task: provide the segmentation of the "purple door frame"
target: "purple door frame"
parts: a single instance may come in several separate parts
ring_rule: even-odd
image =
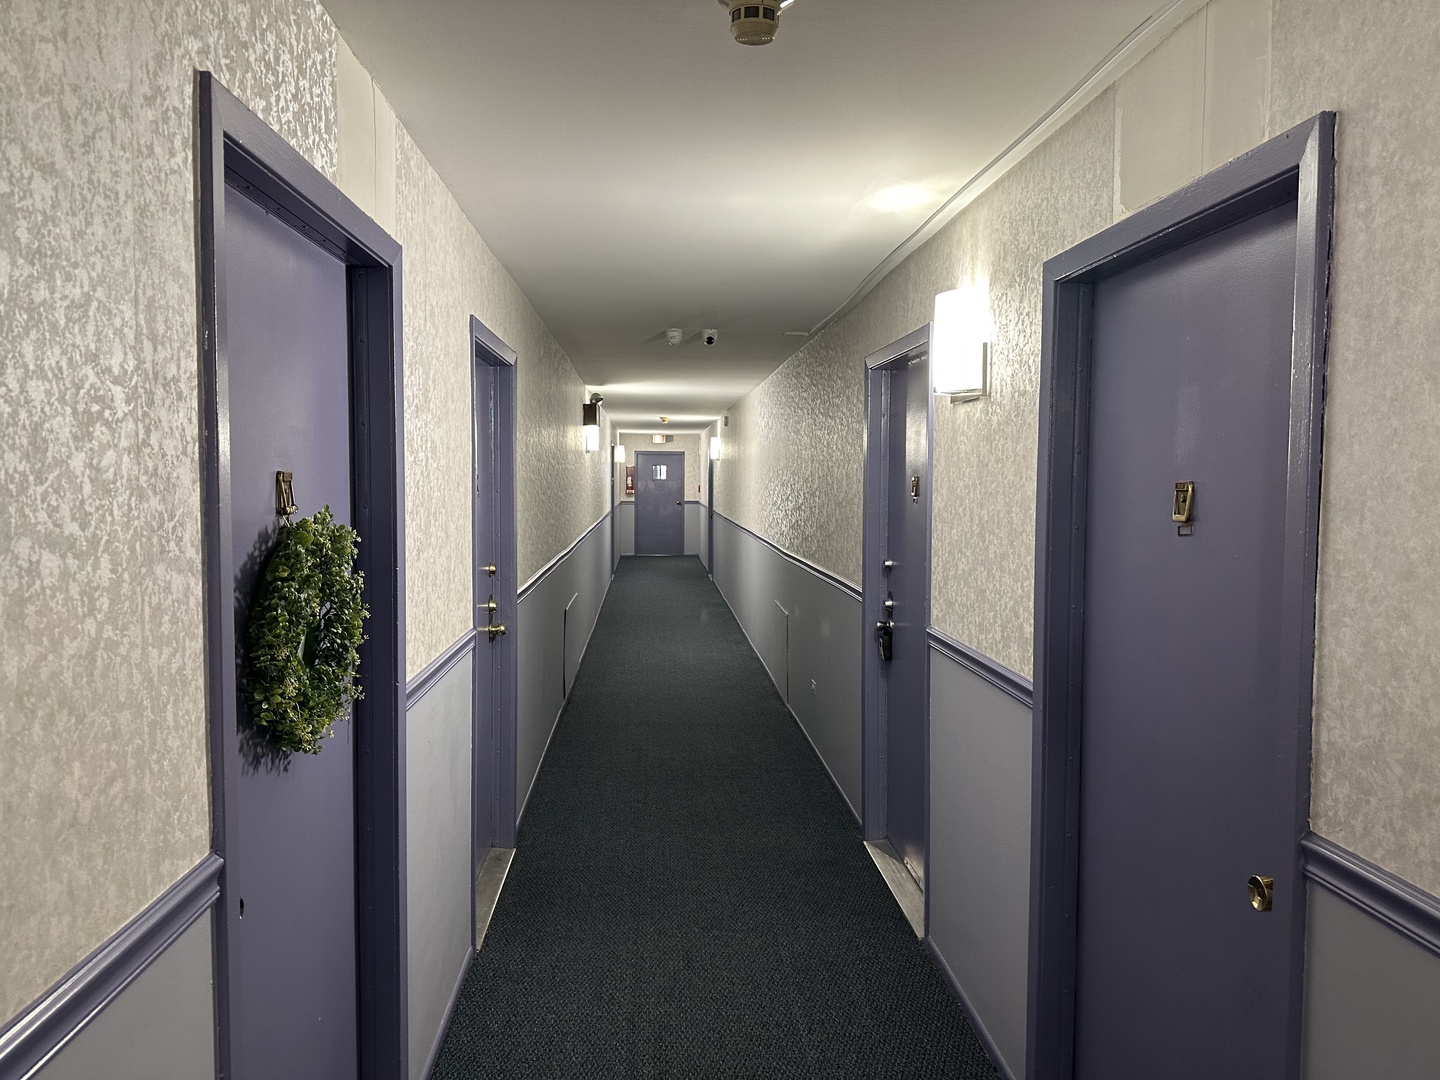
[[[474,760],[475,792],[472,882],[484,863],[489,847],[514,848],[516,832],[516,751],[518,660],[517,528],[515,510],[516,478],[516,353],[473,315],[470,320],[474,470],[472,489],[473,608],[475,633]],[[507,631],[492,642],[484,631],[491,614],[485,603],[493,596],[497,605],[493,619]],[[493,577],[485,567],[493,564],[497,568]],[[480,805],[489,793],[489,806]]]
[[[358,1059],[363,1080],[401,1080],[408,1068],[405,805],[405,662],[401,250],[397,243],[206,71],[196,78],[199,131],[198,156],[199,297],[202,359],[207,693],[212,763],[213,847],[221,858],[242,840],[226,807],[234,798],[237,775],[227,765],[226,742],[236,731],[237,713],[233,588],[237,555],[231,539],[228,356],[224,313],[225,193],[229,184],[348,266],[354,526],[363,539],[358,560],[371,613],[361,657],[365,693],[351,724],[355,750],[355,857]],[[225,916],[216,918],[217,1075],[232,1078],[230,1031],[235,1019],[229,981],[230,937]],[[222,873],[220,912],[236,904]]]
[[[1294,728],[1290,780],[1282,795],[1294,809],[1295,865],[1300,868],[1308,817],[1316,565],[1330,239],[1333,216],[1335,115],[1324,112],[1045,263],[1037,517],[1030,961],[1026,1076],[1032,1080],[1069,1080],[1073,1077],[1076,1003],[1081,684],[1091,320],[1093,283],[1298,198],[1294,327],[1291,359],[1289,456],[1285,497],[1285,549],[1281,590],[1284,616],[1277,656],[1287,699],[1280,713]],[[1292,1057],[1285,1080],[1299,1080],[1305,904],[1294,904],[1289,929],[1293,964],[1280,991],[1288,996]]]
[[[888,714],[889,697],[888,664],[881,659],[875,638],[876,623],[886,620],[887,576],[883,566],[888,548],[889,464],[890,425],[889,388],[891,373],[929,355],[930,329],[929,324],[866,357],[866,426],[862,592],[862,632],[864,636],[862,672],[862,814],[865,839],[878,842],[887,836]],[[925,677],[920,697],[924,704],[925,750],[923,776],[925,863],[928,869],[930,824],[929,680],[930,652],[928,637],[931,585],[933,497],[927,499],[924,545],[924,638],[922,642]],[[927,384],[927,441],[925,483],[933,489],[934,396]],[[926,933],[929,926],[929,894],[926,890]]]

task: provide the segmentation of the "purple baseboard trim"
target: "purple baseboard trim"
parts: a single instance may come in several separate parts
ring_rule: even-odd
[[[1322,836],[1311,832],[1301,839],[1303,867],[1306,876],[1436,956],[1440,956],[1440,898],[1428,892]]]
[[[430,689],[462,659],[473,650],[477,639],[476,631],[471,629],[445,650],[413,679],[406,686],[406,706],[407,710],[413,707],[424,695]]]
[[[222,859],[212,852],[102,945],[97,948],[0,1031],[0,1080],[23,1080],[61,1051],[85,1026],[132,983],[218,900]]]
[[[924,939],[925,948],[964,1011],[971,1026],[1003,1080],[1016,1080],[1016,1075],[1006,1062],[977,1012],[932,938],[928,936]]]
[[[429,1080],[438,1061],[452,1017],[462,990],[466,977],[477,954],[477,949],[472,945],[468,950],[458,975],[448,1003],[444,1011],[439,1028],[420,1075],[416,1080]]]
[[[1033,709],[1033,685],[1031,681],[1005,667],[992,659],[951,638],[932,627],[927,632],[931,648],[990,683],[1028,707]]]

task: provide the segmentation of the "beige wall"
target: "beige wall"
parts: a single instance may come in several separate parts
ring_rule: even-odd
[[[0,11],[0,340],[0,619],[0,1012],[0,1021],[16,1012],[186,872],[211,846],[204,678],[194,224],[193,71],[207,68],[404,243],[408,669],[414,674],[470,625],[468,316],[475,313],[519,353],[520,578],[560,551],[604,511],[606,466],[580,449],[581,382],[522,294],[476,235],[316,3],[305,0],[137,0],[129,2],[9,0]]]
[[[1026,676],[1032,665],[1034,500],[1038,408],[1041,265],[1045,259],[1270,136],[1328,108],[1341,112],[1320,576],[1313,820],[1316,829],[1432,891],[1440,891],[1440,582],[1440,503],[1429,497],[1440,449],[1439,309],[1430,298],[1440,285],[1440,149],[1430,114],[1440,89],[1440,5],[1400,2],[1358,5],[1318,0],[1213,0],[968,207],[843,318],[819,335],[734,408],[716,487],[720,510],[780,545],[854,582],[860,575],[864,356],[929,321],[934,294],[963,284],[987,288],[994,327],[994,393],[981,403],[936,406],[934,618],[935,626]]]
[[[652,443],[650,433],[623,432],[619,437],[628,450],[625,465],[616,465],[616,502],[627,500],[624,491],[624,469],[635,464],[636,452],[653,451],[683,452],[685,456],[685,491],[684,498],[688,501],[704,501],[708,482],[707,453],[708,444],[699,434],[675,435],[670,443],[662,445]]]

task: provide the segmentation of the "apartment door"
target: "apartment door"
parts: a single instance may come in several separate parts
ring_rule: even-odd
[[[888,841],[923,890],[927,874],[929,701],[930,410],[929,327],[924,327],[866,358],[867,439],[864,505],[863,604],[866,641],[862,661],[863,705],[862,801],[866,840]]]
[[[472,319],[472,394],[474,435],[473,491],[474,623],[476,630],[474,694],[474,834],[476,869],[483,865],[491,846],[511,848],[515,841],[515,754],[517,711],[517,638],[515,630],[518,612],[515,505],[515,353],[477,319]]]
[[[888,370],[887,430],[885,434],[886,518],[883,570],[885,585],[885,628],[877,627],[877,648],[882,650],[888,637],[889,658],[886,664],[886,835],[922,889],[925,885],[929,675],[928,616],[928,546],[930,489],[928,437],[930,386],[928,358],[923,355]]]
[[[684,553],[684,452],[646,452],[636,453],[635,530],[635,549],[637,555],[679,555]]]
[[[223,741],[229,787],[224,808],[230,839],[225,851],[231,1056],[234,1076],[303,1080],[352,1080],[357,1074],[356,852],[354,724],[340,721],[318,755],[285,754],[249,721],[242,696],[235,731]],[[329,506],[338,521],[352,521],[352,458],[347,267],[228,184],[224,196],[223,328],[228,353],[229,433],[229,499],[234,560],[233,637],[243,650],[247,616],[281,520],[277,515],[276,472],[291,472],[298,518]]]
[[[1293,201],[1094,284],[1084,583],[1075,1075],[1083,1080],[1133,1076],[1189,1078],[1289,1076],[1291,975],[1299,961],[1292,929],[1305,896],[1297,856],[1294,716],[1286,713],[1282,642],[1292,346],[1295,310],[1297,215]]]

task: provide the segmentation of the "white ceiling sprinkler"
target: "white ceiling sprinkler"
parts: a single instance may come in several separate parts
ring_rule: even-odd
[[[729,13],[731,32],[737,42],[746,45],[765,45],[773,41],[778,29],[778,17],[781,10],[794,0],[764,0],[758,3],[747,0],[717,0]]]

